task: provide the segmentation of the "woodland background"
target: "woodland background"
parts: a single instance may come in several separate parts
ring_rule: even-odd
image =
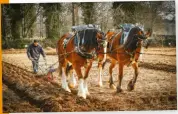
[[[64,34],[71,31],[71,26],[75,25],[88,24],[96,24],[100,25],[102,31],[106,33],[109,29],[113,29],[117,31],[117,26],[122,23],[139,23],[145,26],[145,30],[151,28],[153,32],[152,37],[152,46],[176,46],[175,27],[175,1],[147,1],[143,2],[106,2],[72,3],[50,3],[28,4],[3,4],[1,8],[2,8],[2,49],[13,48],[25,48],[25,45],[31,43],[35,39],[41,40],[41,44],[45,47],[49,46],[54,48],[58,39]]]

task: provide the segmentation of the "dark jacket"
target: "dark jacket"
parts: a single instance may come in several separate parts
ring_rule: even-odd
[[[38,44],[38,46],[34,46],[33,42],[32,44],[29,45],[27,49],[27,55],[29,59],[32,58],[35,60],[39,60],[40,55],[41,53],[44,58],[45,56],[45,54],[43,49],[41,45]]]

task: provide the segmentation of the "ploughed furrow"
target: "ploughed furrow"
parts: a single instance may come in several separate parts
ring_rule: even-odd
[[[142,55],[156,55],[169,57],[176,57],[176,54],[167,54],[155,53],[145,53]]]
[[[139,66],[144,68],[149,69],[159,70],[167,72],[176,73],[176,66],[174,65],[169,65],[162,63],[156,63],[156,64],[144,62],[140,62],[139,65]]]
[[[138,63],[139,67],[141,67],[147,69],[160,70],[161,71],[173,73],[176,73],[176,66],[174,65],[170,65],[162,63],[152,63],[144,62],[140,62]],[[107,65],[111,65],[110,64],[110,61],[107,61],[109,64]],[[95,67],[97,67],[97,63],[94,64],[96,64]],[[107,69],[109,68],[104,68]]]
[[[116,94],[112,94],[110,95],[114,97],[109,100],[100,100],[96,97],[93,97],[97,94],[90,94],[92,95],[86,98],[88,99],[84,99],[77,97],[77,93],[76,89],[73,89],[71,93],[66,92],[61,88],[59,84],[55,83],[50,83],[47,81],[42,77],[36,77],[31,73],[21,68],[11,64],[3,62],[3,83],[5,83],[8,87],[14,91],[16,91],[20,97],[21,97],[25,96],[24,100],[28,101],[32,105],[33,105],[39,109],[37,110],[33,110],[35,111],[56,112],[61,112],[67,111],[65,112],[74,111],[109,111],[130,110],[176,110],[177,98],[175,92],[172,96],[168,95],[150,96],[151,95],[140,96],[132,91],[132,95],[123,95],[126,93]],[[18,110],[10,110],[10,112],[18,112]],[[6,101],[4,101],[4,107],[7,107]],[[107,94],[106,90],[103,94]],[[169,103],[171,105],[168,107]]]
[[[33,104],[30,103],[32,102],[29,102],[24,94],[19,93],[19,91],[16,91],[16,88],[15,90],[10,87],[7,85],[5,84],[7,83],[3,83],[3,111],[4,113],[15,112],[40,112],[40,108]]]

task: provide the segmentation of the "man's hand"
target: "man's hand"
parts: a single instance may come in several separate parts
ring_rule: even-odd
[[[32,61],[34,61],[34,59],[30,57],[29,59]]]

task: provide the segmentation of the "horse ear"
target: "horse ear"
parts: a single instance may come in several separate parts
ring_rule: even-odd
[[[152,30],[149,28],[146,32],[146,34],[145,32],[146,37],[150,37],[152,34]]]

